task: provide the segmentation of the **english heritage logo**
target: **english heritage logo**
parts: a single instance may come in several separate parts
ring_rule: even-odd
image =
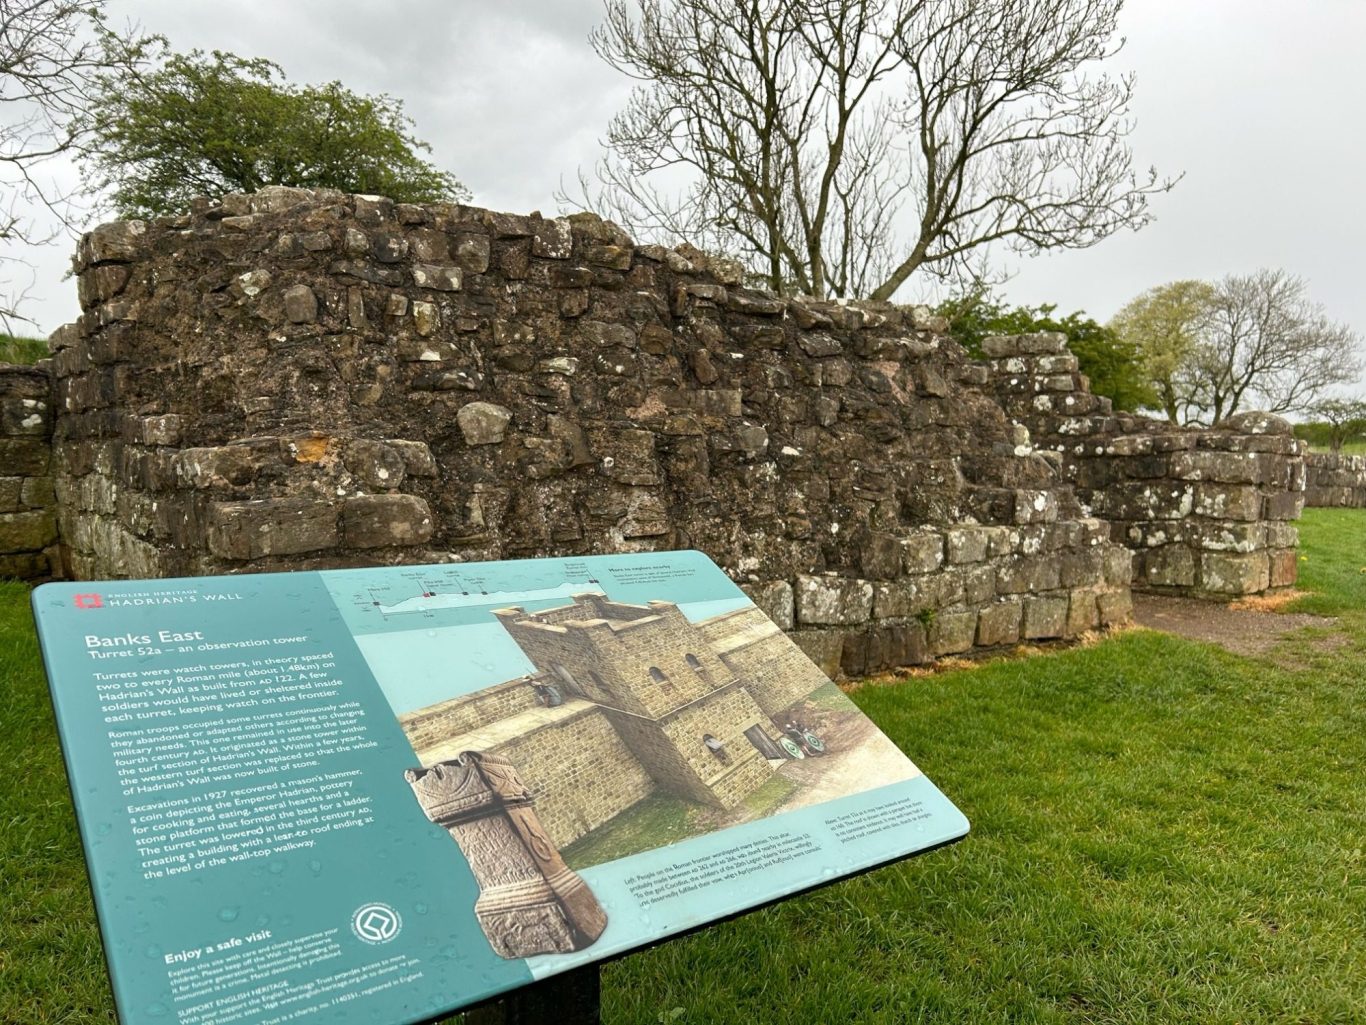
[[[374,902],[363,905],[354,912],[351,921],[351,927],[356,936],[367,943],[380,944],[393,939],[398,933],[401,927],[401,917],[395,909],[384,903]]]
[[[75,594],[73,601],[75,607],[79,609],[92,609],[104,607],[103,599],[101,595],[97,593],[87,593],[83,594]]]

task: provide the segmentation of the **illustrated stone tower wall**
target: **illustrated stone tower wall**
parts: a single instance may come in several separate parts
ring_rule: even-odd
[[[529,613],[515,607],[493,612],[539,672],[599,705],[629,749],[661,787],[693,800],[729,808],[766,781],[772,772],[758,749],[744,735],[756,727],[771,735],[776,732],[766,713],[673,602],[653,601],[644,607],[611,601],[598,594],[575,595],[571,605]],[[716,738],[726,745],[727,758],[721,761],[703,742],[704,735]]]
[[[494,950],[504,958],[524,958],[539,954],[568,953],[591,945],[607,926],[606,914],[581,877],[568,868],[538,820],[532,796],[509,761],[486,753],[468,752],[457,759],[426,768],[406,770],[405,776],[426,816],[448,830],[468,862],[481,891],[473,909]]]

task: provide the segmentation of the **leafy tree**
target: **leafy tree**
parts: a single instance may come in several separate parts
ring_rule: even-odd
[[[1308,430],[1295,432],[1300,436],[1322,437],[1333,452],[1339,452],[1345,443],[1366,437],[1366,398],[1333,398],[1320,400],[1309,408],[1309,412],[1319,419],[1320,423],[1297,425]]]
[[[449,172],[439,171],[416,154],[430,148],[411,135],[412,122],[403,113],[401,101],[387,95],[361,96],[334,82],[319,86],[297,86],[284,82],[281,68],[266,59],[244,59],[226,52],[165,54],[153,71],[104,75],[85,118],[93,140],[85,154],[98,188],[110,190],[112,204],[121,216],[157,216],[182,211],[194,196],[255,191],[267,185],[334,188],[349,192],[384,195],[404,203],[468,198],[468,192]]]
[[[81,140],[80,114],[97,79],[103,72],[133,70],[143,58],[151,41],[132,30],[119,34],[106,28],[103,11],[106,0],[0,0],[0,104],[7,114],[0,126],[0,243],[20,248],[49,241],[52,236],[37,229],[32,219],[22,212],[24,206],[45,208],[64,224],[70,217],[69,199],[43,178],[41,168],[45,161],[76,148]],[[7,280],[4,297],[0,298],[0,324],[9,329],[13,320],[25,320],[18,310],[22,297]],[[0,259],[7,271],[25,263],[21,256],[7,255]]]
[[[1352,381],[1362,366],[1358,335],[1347,325],[1330,321],[1322,307],[1308,298],[1304,281],[1283,271],[1263,269],[1248,275],[1230,275],[1213,284],[1195,281],[1174,282],[1147,291],[1125,306],[1110,325],[1143,353],[1145,366],[1170,420],[1214,425],[1246,407],[1277,413],[1306,410],[1330,387]]]
[[[1151,405],[1162,410],[1171,423],[1182,422],[1192,412],[1195,385],[1190,371],[1192,357],[1210,318],[1215,289],[1210,283],[1194,280],[1181,280],[1151,288],[1126,304],[1109,322],[1109,327],[1138,352],[1145,373],[1158,400]]]
[[[689,241],[738,256],[774,290],[887,300],[917,271],[958,278],[989,244],[1000,242],[1025,253],[1090,246],[1121,229],[1145,225],[1149,197],[1172,186],[1152,171],[1137,175],[1128,145],[1133,81],[1092,71],[1121,46],[1115,33],[1121,0],[635,0],[607,0],[604,22],[590,38],[603,60],[639,83],[626,107],[610,123],[596,184],[583,179],[581,205],[591,206],[645,238]]]
[[[981,356],[981,340],[992,335],[1010,335],[1043,332],[1060,332],[1067,336],[1069,348],[1077,358],[1081,372],[1088,376],[1092,393],[1109,397],[1116,410],[1133,411],[1153,404],[1157,396],[1145,381],[1137,349],[1108,328],[1078,310],[1060,318],[1056,316],[1056,305],[1006,307],[990,297],[977,293],[942,303],[936,311],[948,319],[952,335],[975,356]]]

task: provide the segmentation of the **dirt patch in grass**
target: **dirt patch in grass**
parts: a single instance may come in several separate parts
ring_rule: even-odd
[[[1337,619],[1299,613],[1283,613],[1275,611],[1299,595],[1291,594],[1284,598],[1278,595],[1262,599],[1246,599],[1230,604],[1177,597],[1134,593],[1134,619],[1138,625],[1192,639],[1216,644],[1234,653],[1249,656],[1264,656],[1290,635],[1306,628],[1331,628],[1337,626]],[[1315,638],[1316,645],[1331,649],[1349,640],[1345,634],[1331,633]]]

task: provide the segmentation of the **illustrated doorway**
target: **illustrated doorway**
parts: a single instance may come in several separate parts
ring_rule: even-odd
[[[783,760],[785,757],[783,752],[778,746],[766,733],[761,725],[756,724],[743,732],[750,743],[768,760]]]

